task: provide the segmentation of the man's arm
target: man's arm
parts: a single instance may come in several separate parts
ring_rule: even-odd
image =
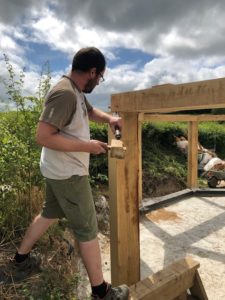
[[[96,140],[84,141],[78,139],[72,138],[74,139],[69,139],[59,134],[58,128],[48,123],[41,121],[39,121],[36,134],[36,139],[37,143],[48,148],[59,151],[68,152],[87,152],[95,154],[105,153],[107,149],[107,144]]]
[[[101,123],[108,123],[110,126],[113,132],[115,131],[115,126],[118,126],[121,130],[122,128],[122,119],[119,117],[111,115],[100,110],[96,108],[94,108],[87,114],[89,114],[89,118],[92,122],[93,121]]]

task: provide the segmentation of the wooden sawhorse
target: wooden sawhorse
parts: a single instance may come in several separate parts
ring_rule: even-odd
[[[192,259],[191,257],[186,257],[186,258],[179,260],[160,271],[145,279],[135,284],[130,287],[130,300],[196,300],[208,300],[207,296],[200,277],[198,270],[200,264]]]

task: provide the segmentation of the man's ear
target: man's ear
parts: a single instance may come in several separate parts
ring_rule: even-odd
[[[96,67],[92,68],[89,70],[91,77],[91,78],[95,78],[96,74],[96,68],[94,68]]]

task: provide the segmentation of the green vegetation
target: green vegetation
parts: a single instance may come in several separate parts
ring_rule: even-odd
[[[24,75],[22,71],[19,75],[16,75],[6,55],[5,60],[9,76],[8,79],[3,81],[9,98],[9,103],[14,107],[14,111],[1,113],[0,126],[0,150],[1,154],[0,161],[0,196],[2,200],[0,203],[1,216],[0,214],[0,227],[3,235],[6,239],[9,232],[17,232],[17,230],[24,227],[31,219],[35,209],[34,205],[41,203],[38,200],[43,183],[39,171],[39,162],[40,150],[35,141],[35,130],[46,91],[49,87],[50,77],[49,72],[45,75],[41,76],[38,94],[37,96],[23,96],[22,93],[24,81]]]
[[[176,135],[183,134],[185,130],[185,125],[181,124],[162,122],[164,123],[147,123],[143,124],[142,137],[142,146],[143,184],[143,191],[144,197],[153,196],[160,196],[160,187],[171,184],[171,180],[177,181],[177,189],[180,185],[180,189],[185,187],[187,169],[186,166],[186,157],[179,152],[174,143],[174,136]]]
[[[177,184],[177,188],[185,188],[187,179],[187,158],[179,151],[174,143],[174,136],[182,135],[187,137],[187,123],[177,122],[158,122],[154,123],[147,123],[143,125],[143,188],[144,196],[152,196],[163,195],[158,193],[159,188],[164,185]],[[221,159],[225,159],[225,127],[224,123],[210,122],[204,122],[199,124],[199,142],[206,148],[215,150],[217,154]],[[199,184],[205,184],[204,180],[200,179]],[[165,193],[169,193],[169,188]]]
[[[200,123],[199,129],[200,133],[199,136],[199,140],[201,144],[205,147],[209,149],[214,149],[219,157],[223,159],[225,158],[225,123],[223,122],[206,122],[201,124]]]

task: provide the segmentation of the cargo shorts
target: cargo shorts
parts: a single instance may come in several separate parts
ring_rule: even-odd
[[[89,181],[88,176],[82,176],[74,175],[69,178],[64,180],[60,180],[50,179],[46,178],[46,194],[45,201],[43,205],[43,209],[41,215],[46,218],[50,219],[61,218],[65,218],[68,220],[73,231],[76,239],[81,242],[84,242],[92,240],[96,238],[98,230],[97,225],[96,213],[91,189]]]

